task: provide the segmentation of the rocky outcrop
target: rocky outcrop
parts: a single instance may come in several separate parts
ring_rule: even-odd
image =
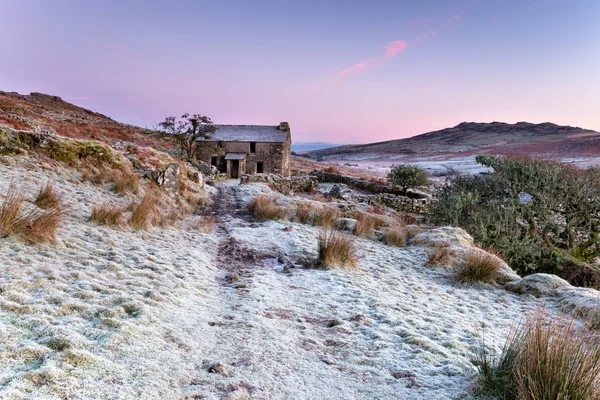
[[[526,294],[530,294],[536,296],[541,296],[550,295],[553,290],[564,287],[570,287],[570,284],[565,280],[555,275],[542,273],[539,273],[526,276],[520,280],[506,284],[505,287],[506,288],[517,293]]]
[[[280,175],[272,174],[257,174],[253,175],[242,175],[241,180],[241,184],[252,183],[265,183],[274,190],[285,194],[303,192],[311,192],[317,189],[318,182],[317,178],[313,176],[300,176],[284,177]]]

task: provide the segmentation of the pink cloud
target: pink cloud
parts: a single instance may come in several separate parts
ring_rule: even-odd
[[[355,74],[367,69],[369,65],[369,61],[365,59],[358,63],[352,66],[340,71],[339,72],[335,74],[335,78],[341,78]]]
[[[336,79],[341,79],[363,72],[380,64],[396,56],[408,48],[408,43],[401,40],[397,40],[389,43],[384,47],[384,54],[380,56],[368,59],[364,59],[358,63],[342,70],[336,73],[333,78]]]
[[[397,40],[390,43],[386,46],[385,47],[385,59],[393,58],[394,57],[398,54],[405,50],[408,46],[406,42],[401,40]]]

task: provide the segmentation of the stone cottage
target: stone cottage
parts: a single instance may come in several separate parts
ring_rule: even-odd
[[[209,139],[199,139],[197,154],[198,159],[216,167],[220,172],[225,173],[231,178],[238,178],[243,174],[268,173],[279,174],[288,177],[290,173],[291,134],[288,122],[283,122],[276,126],[240,125],[214,125],[215,131]]]

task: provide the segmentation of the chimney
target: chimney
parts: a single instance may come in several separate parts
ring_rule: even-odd
[[[290,132],[290,127],[288,122],[281,122],[278,128],[279,130],[286,131]]]

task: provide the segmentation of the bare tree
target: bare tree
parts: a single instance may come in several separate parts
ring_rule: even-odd
[[[198,139],[208,139],[214,132],[216,128],[212,125],[212,121],[209,117],[199,114],[192,114],[184,113],[179,120],[175,117],[166,117],[164,121],[158,124],[162,134],[173,139],[176,144],[180,147],[182,153],[189,159],[195,158],[198,144]]]

